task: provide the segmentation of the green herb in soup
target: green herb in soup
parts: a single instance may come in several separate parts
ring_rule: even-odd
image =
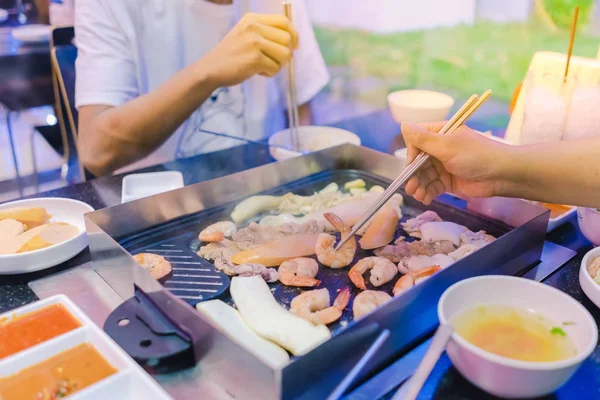
[[[452,318],[450,322],[456,332],[466,340],[478,347],[489,352],[511,359],[534,362],[548,362],[561,360],[569,358],[577,353],[574,344],[565,331],[543,315],[525,309],[502,305],[486,305],[472,308],[465,311]]]

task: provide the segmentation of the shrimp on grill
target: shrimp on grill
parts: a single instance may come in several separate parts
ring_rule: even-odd
[[[354,258],[356,251],[356,242],[354,238],[351,238],[339,251],[335,251],[336,240],[335,236],[323,233],[319,235],[315,248],[315,250],[318,260],[324,265],[336,269],[348,266]],[[341,232],[343,239],[347,236],[351,230],[338,216],[332,213],[325,213],[324,216],[335,228]]]
[[[363,275],[367,270],[371,270],[370,279],[371,283],[376,287],[380,286],[392,280],[396,275],[398,271],[396,265],[387,259],[382,257],[366,257],[366,258],[359,260],[350,270],[348,275],[350,279],[358,289],[366,290],[365,281]]]
[[[365,315],[369,314],[378,307],[391,300],[393,300],[391,296],[385,292],[381,291],[365,290],[357,295],[354,300],[353,307],[354,319],[358,319]]]
[[[394,286],[393,290],[394,296],[398,296],[421,281],[428,278],[435,273],[441,270],[441,267],[438,265],[431,265],[433,266],[424,267],[410,272],[401,277]]]
[[[290,305],[290,311],[298,316],[311,322],[316,325],[321,324],[327,325],[339,319],[342,315],[343,310],[347,305],[350,299],[350,292],[347,286],[337,296],[332,306],[330,306],[330,295],[326,288],[304,292],[294,298]]]
[[[279,278],[280,282],[287,286],[310,287],[314,287],[319,285],[320,281],[315,278],[319,269],[318,263],[314,259],[303,257],[293,259],[283,262],[279,267]]]
[[[229,221],[220,221],[209,226],[200,232],[198,239],[202,242],[218,242],[222,241],[225,237],[229,237],[238,231],[236,226],[233,222]]]

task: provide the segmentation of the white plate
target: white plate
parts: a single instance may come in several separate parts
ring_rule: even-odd
[[[122,187],[122,203],[131,201],[184,187],[183,175],[177,171],[159,172],[135,174],[128,175],[123,178]]]
[[[590,300],[600,309],[600,286],[595,282],[587,271],[587,267],[596,257],[600,257],[600,246],[589,251],[584,257],[581,263],[579,276],[579,280],[581,287],[583,291]]]
[[[334,127],[320,126],[300,126],[298,129],[298,139],[301,152],[312,152],[321,150],[343,144],[348,143],[360,146],[361,142],[360,138],[355,134],[346,130]],[[269,138],[268,143],[271,145],[276,145],[286,147],[291,149],[292,141],[289,129],[285,129],[274,134]],[[276,160],[285,160],[302,154],[300,153],[277,147],[270,147],[269,150],[272,157]]]
[[[79,234],[64,242],[46,248],[24,253],[9,255],[0,255],[0,274],[19,274],[37,271],[55,266],[70,259],[82,251],[88,244],[83,215],[88,212],[95,211],[92,207],[85,203],[75,200],[63,198],[35,198],[7,203],[0,205],[0,209],[6,209],[16,207],[44,207],[51,216],[51,222],[65,222],[75,226],[79,229]]]
[[[550,362],[529,362],[505,358],[478,348],[461,337],[458,333],[454,333],[447,347],[447,353],[453,364],[464,377],[476,386],[496,396],[510,398],[531,398],[546,395],[554,391],[568,381],[582,363],[596,348],[598,337],[598,329],[595,321],[587,309],[574,299],[561,291],[545,284],[523,278],[504,276],[484,276],[463,280],[453,285],[444,292],[438,304],[438,316],[441,323],[447,323],[454,316],[466,309],[480,305],[498,304],[528,309],[539,313],[559,325],[563,331],[571,338],[578,353],[567,359]]]
[[[20,41],[28,43],[42,43],[49,42],[51,33],[51,25],[32,24],[19,27],[12,30],[12,34],[14,38]]]
[[[0,360],[0,376],[4,377],[17,373],[21,370],[39,363],[53,356],[82,343],[91,343],[110,364],[117,369],[116,373],[89,386],[74,394],[66,397],[75,400],[101,400],[109,398],[133,400],[173,400],[160,385],[153,379],[108,336],[97,326],[65,295],[58,295],[19,308],[1,315],[0,320],[32,312],[52,304],[60,303],[80,322],[82,326],[38,344]]]

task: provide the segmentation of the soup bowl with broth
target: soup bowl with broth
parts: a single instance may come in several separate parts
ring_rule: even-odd
[[[596,347],[598,332],[594,319],[582,305],[566,294],[547,285],[523,278],[503,276],[484,276],[464,280],[453,285],[444,292],[438,304],[438,315],[441,324],[451,324],[455,330],[446,350],[453,364],[466,379],[476,386],[494,395],[507,398],[528,398],[546,395],[555,391],[567,381]]]

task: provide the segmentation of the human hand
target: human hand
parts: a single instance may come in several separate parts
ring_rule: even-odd
[[[402,124],[402,133],[408,148],[407,165],[422,151],[432,156],[407,183],[405,189],[408,194],[427,205],[431,203],[434,198],[443,193],[448,192],[468,197],[491,197],[501,192],[499,186],[503,184],[502,171],[506,157],[502,157],[510,151],[510,146],[489,139],[464,126],[447,135],[438,135],[437,132],[444,126],[445,122],[416,125],[412,124]]]
[[[298,36],[289,19],[282,15],[273,15],[248,13],[244,15],[232,30],[208,53],[199,62],[208,70],[211,77],[218,87],[231,86],[238,84],[257,74],[263,76],[271,77],[276,75],[290,59],[293,51],[298,45]]]

